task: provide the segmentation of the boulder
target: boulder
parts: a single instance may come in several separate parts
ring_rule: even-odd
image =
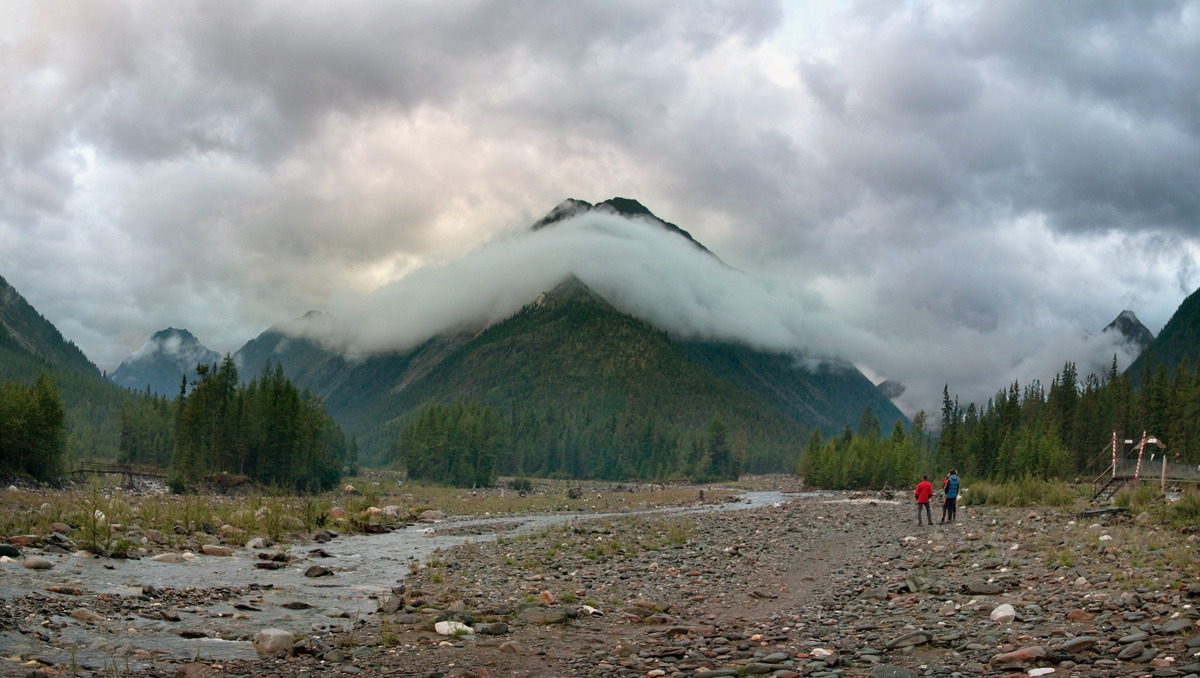
[[[906,573],[905,579],[906,585],[910,592],[916,593],[932,589],[935,584],[931,571],[927,568],[914,568]]]
[[[1013,622],[1016,618],[1016,612],[1014,607],[1010,604],[1004,603],[993,609],[989,616],[990,620],[1003,624],[1007,624]]]
[[[454,635],[474,634],[474,630],[469,626],[461,622],[452,620],[440,621],[435,623],[435,630],[438,634],[447,636]]]
[[[47,559],[34,556],[27,556],[22,562],[23,568],[34,570],[44,570],[54,568],[54,563]]]
[[[224,557],[232,556],[233,552],[231,548],[224,546],[213,544],[203,544],[201,550],[205,555]]]
[[[257,655],[261,658],[270,658],[290,655],[295,641],[292,633],[277,628],[267,628],[254,635],[252,639],[252,645]]]
[[[327,576],[331,576],[334,574],[332,570],[320,565],[313,565],[305,569],[304,576],[312,578]]]

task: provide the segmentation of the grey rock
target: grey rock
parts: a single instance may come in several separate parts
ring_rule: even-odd
[[[561,607],[529,607],[519,613],[518,618],[520,621],[528,624],[554,624],[563,623],[567,621],[569,617],[566,609]]]
[[[1125,646],[1117,655],[1119,659],[1126,660],[1130,660],[1141,656],[1141,655],[1146,649],[1145,644],[1141,641],[1136,641]]]
[[[1075,654],[1092,649],[1098,642],[1097,638],[1090,636],[1079,636],[1068,640],[1061,645],[1059,649],[1064,652]]]
[[[44,570],[54,568],[54,563],[47,559],[34,556],[27,556],[22,562],[23,568],[34,570]]]
[[[979,579],[967,581],[963,588],[969,595],[996,595],[1004,591],[1004,587],[997,583]]]
[[[930,643],[933,639],[933,632],[925,630],[918,630],[901,636],[888,642],[885,646],[889,649],[896,649]]]
[[[910,592],[919,592],[932,589],[935,585],[935,581],[929,568],[914,568],[907,572],[905,578],[905,582]]]
[[[306,577],[314,578],[318,577],[331,576],[334,574],[332,570],[320,565],[312,565],[305,570],[304,575]]]
[[[1139,641],[1144,641],[1149,638],[1149,634],[1143,631],[1136,631],[1138,632],[1131,633],[1119,638],[1117,642],[1122,645],[1125,645]]]
[[[403,598],[400,596],[390,596],[380,603],[379,611],[385,614],[394,614],[400,610],[403,606]]]
[[[471,615],[462,611],[442,611],[435,616],[435,621],[456,621],[466,625],[470,625],[474,623],[474,621]]]
[[[1161,633],[1166,634],[1173,634],[1182,632],[1191,628],[1194,626],[1193,620],[1180,618],[1168,621],[1161,626]]]
[[[779,664],[789,659],[789,655],[784,652],[775,652],[761,658],[761,662],[769,664]]]
[[[270,628],[260,631],[252,637],[252,645],[257,655],[261,658],[269,658],[289,655],[292,650],[295,640],[291,633],[280,629]]]
[[[503,622],[495,622],[491,623],[482,623],[474,625],[475,633],[479,635],[503,635],[509,633],[509,628],[507,624]]]

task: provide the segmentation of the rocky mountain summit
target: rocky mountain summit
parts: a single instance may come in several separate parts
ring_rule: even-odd
[[[193,376],[198,364],[215,364],[221,360],[220,354],[206,347],[188,330],[171,327],[157,332],[138,349],[127,357],[109,377],[113,382],[123,387],[139,390],[149,388],[151,392],[172,397],[178,393],[184,375]]]
[[[1124,309],[1113,321],[1102,330],[1101,334],[1115,332],[1124,338],[1124,342],[1134,347],[1137,354],[1145,350],[1154,340],[1154,335],[1146,326],[1142,324],[1133,311]]]

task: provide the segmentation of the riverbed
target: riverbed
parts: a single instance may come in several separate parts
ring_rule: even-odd
[[[12,611],[20,599],[26,599],[16,628],[0,632],[0,651],[6,656],[38,657],[45,663],[117,671],[137,670],[154,659],[201,659],[216,662],[256,657],[249,639],[263,628],[281,628],[299,634],[334,629],[351,632],[378,609],[380,601],[439,550],[469,542],[489,542],[572,522],[639,515],[648,516],[748,509],[784,502],[789,496],[779,492],[744,492],[736,500],[723,504],[653,509],[628,513],[582,513],[464,518],[417,524],[382,534],[343,536],[322,544],[292,545],[287,551],[295,560],[281,570],[259,570],[257,552],[239,548],[229,557],[190,554],[180,563],[157,562],[147,558],[126,560],[48,554],[55,567],[47,570],[27,570],[18,561],[0,564],[0,599]],[[28,614],[30,593],[39,595],[43,614]],[[306,569],[318,564],[333,574],[317,577],[305,576]]]

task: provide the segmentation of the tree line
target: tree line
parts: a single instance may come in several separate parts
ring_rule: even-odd
[[[1115,356],[1108,373],[1080,378],[1075,364],[1068,361],[1047,387],[1037,380],[1022,386],[1015,381],[980,406],[972,402],[964,406],[944,386],[939,433],[927,433],[927,415],[922,411],[915,416],[910,430],[897,425],[888,437],[881,437],[868,412],[856,431],[846,430],[836,438],[824,441],[819,430],[813,431],[801,454],[798,472],[810,484],[833,489],[909,486],[924,473],[939,475],[955,467],[969,477],[998,481],[1026,477],[1090,480],[1104,471],[1111,460],[1110,444],[1114,433],[1119,440],[1140,438],[1143,432],[1156,436],[1168,446],[1165,451],[1171,461],[1200,464],[1200,365],[1193,369],[1185,357],[1172,373],[1160,362],[1137,374],[1119,372]]]
[[[451,403],[428,402],[405,424],[384,461],[405,469],[411,478],[468,487],[486,486],[493,483],[496,475],[557,477],[614,480],[660,480],[683,478],[701,481],[738,478],[745,464],[745,434],[732,434],[719,412],[699,431],[670,426],[652,415],[595,417],[558,408],[530,409],[504,417],[485,405],[455,401]]]
[[[1092,374],[1080,381],[1075,364],[1068,361],[1047,388],[1035,380],[1022,388],[1016,381],[980,407],[970,404],[964,408],[944,390],[941,432],[935,453],[939,464],[956,463],[980,477],[1003,478],[1029,474],[1045,477],[1093,476],[1102,472],[1112,458],[1106,453],[1114,432],[1119,439],[1137,439],[1144,431],[1156,436],[1167,445],[1166,453],[1176,462],[1200,463],[1200,370],[1193,369],[1184,357],[1171,377],[1165,364],[1159,363],[1136,375],[1118,372],[1115,356],[1107,375]]]
[[[178,397],[172,402],[161,396],[125,406],[120,413],[120,462],[170,467],[169,483],[174,491],[183,489],[205,476],[221,473],[241,475],[259,483],[309,491],[330,489],[337,483],[345,463],[355,464],[356,443],[348,449],[341,429],[326,412],[321,397],[297,389],[285,376],[281,365],[265,365],[260,375],[246,384],[239,384],[237,366],[228,354],[220,364],[197,366],[195,380],[183,379]]]

